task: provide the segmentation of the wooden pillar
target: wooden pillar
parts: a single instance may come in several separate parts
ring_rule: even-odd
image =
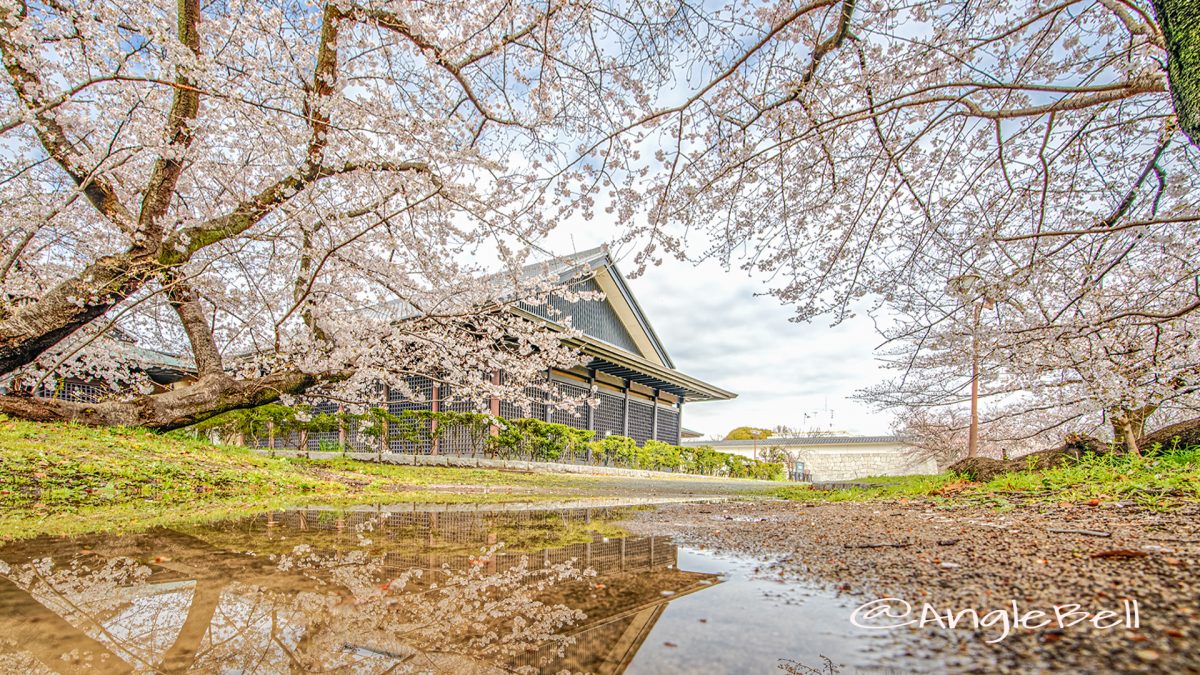
[[[682,407],[684,403],[683,395],[680,395],[677,405],[677,425],[676,436],[674,441],[676,444],[680,443],[683,426]]]
[[[389,431],[387,418],[380,419],[380,429],[378,451],[379,459],[382,460],[382,454],[390,448],[388,434]],[[381,389],[383,402],[380,408],[385,412],[389,411],[390,389],[385,383]]]
[[[596,431],[595,418],[595,411],[593,405],[587,405],[586,418],[588,430]],[[595,387],[595,369],[589,369],[589,376],[588,380],[589,386],[589,397],[592,389]],[[593,460],[593,451],[590,443],[586,445],[586,463],[591,464]]]
[[[496,396],[492,396],[489,401],[490,414],[494,417],[500,417],[500,399]],[[492,380],[493,384],[499,386],[501,383],[501,372],[497,369],[492,372]],[[490,436],[496,436],[499,434],[499,427],[494,424],[490,426]]]
[[[439,412],[439,396],[441,386],[435,382],[432,388],[431,400],[430,405],[430,410],[435,413]],[[439,441],[436,437],[437,425],[437,420],[433,419],[430,424],[431,434],[436,434],[431,443],[431,455],[435,455],[439,454]]]
[[[651,434],[649,438],[656,440],[660,440],[658,437],[658,420],[659,398],[659,390],[655,388],[652,404]]]
[[[586,417],[587,429],[590,430],[595,431],[595,418],[594,409],[590,404],[587,407]],[[595,375],[596,371],[593,369],[589,369],[588,386],[589,384],[589,396],[595,385]]]
[[[630,383],[631,383],[629,379],[625,379],[623,389],[624,397],[623,406],[622,435],[628,437],[629,435],[629,420],[630,398],[629,393]]]
[[[339,447],[344,456],[346,452],[347,448],[347,432],[345,424],[344,408],[344,404],[339,404],[337,411],[338,417],[338,437]]]

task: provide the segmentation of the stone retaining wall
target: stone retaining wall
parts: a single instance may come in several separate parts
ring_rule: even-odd
[[[911,453],[899,448],[886,448],[870,447],[858,448],[843,446],[835,448],[805,449],[799,453],[799,459],[804,462],[805,470],[810,473],[813,481],[842,481],[871,476],[930,474],[939,473],[936,461],[932,458],[914,458]]]

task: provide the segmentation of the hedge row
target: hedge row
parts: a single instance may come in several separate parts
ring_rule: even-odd
[[[756,460],[717,451],[708,446],[684,447],[650,439],[639,447],[634,439],[623,436],[610,436],[594,441],[594,431],[528,418],[509,419],[478,413],[446,411],[405,411],[397,416],[382,408],[373,408],[359,415],[343,412],[314,414],[309,411],[272,404],[253,409],[234,411],[215,417],[192,428],[197,433],[218,432],[228,438],[238,437],[258,445],[272,431],[278,439],[296,432],[302,450],[307,448],[307,433],[336,431],[357,421],[357,433],[382,447],[386,440],[399,440],[416,444],[429,444],[451,435],[468,446],[472,455],[506,459],[585,462],[601,465],[705,475],[782,480],[785,474],[783,464]],[[321,443],[323,450],[339,450],[337,443]]]

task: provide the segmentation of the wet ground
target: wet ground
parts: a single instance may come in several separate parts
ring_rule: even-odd
[[[1018,513],[894,503],[811,505],[780,502],[679,502],[648,505],[649,498],[492,506],[405,504],[275,511],[218,523],[113,534],[37,538],[0,545],[0,673],[90,672],[359,673],[444,672],[738,673],[979,672],[1198,672],[1200,521],[1196,509],[1161,514],[1113,505],[1031,507]],[[1019,626],[1012,617],[1073,603],[1068,626]],[[939,615],[968,611],[951,627]],[[1106,627],[1090,625],[1107,610]]]
[[[763,673],[823,665],[825,655],[839,663],[865,667],[894,664],[902,648],[886,635],[849,624],[850,603],[832,591],[765,571],[766,560],[678,546],[670,536],[630,534],[617,524],[652,506],[507,506],[503,510],[408,504],[344,509],[296,509],[214,524],[127,534],[33,539],[0,546],[0,672],[337,672],[370,673],[423,672]]]
[[[628,527],[639,535],[669,532],[681,546],[766,561],[759,573],[788,582],[816,585],[836,593],[852,607],[874,602],[867,610],[831,618],[836,623],[878,611],[874,624],[904,642],[921,660],[917,672],[1200,673],[1200,507],[1187,506],[1168,512],[1149,511],[1123,502],[1030,504],[1003,511],[979,507],[941,507],[918,502],[811,504],[760,501],[666,506],[638,513]],[[856,661],[834,659],[852,673]],[[895,660],[889,664],[904,673],[910,666]]]

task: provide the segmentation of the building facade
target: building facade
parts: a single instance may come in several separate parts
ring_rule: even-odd
[[[706,441],[687,439],[682,444],[687,447],[710,446],[719,451],[757,459],[773,459],[786,456],[791,478],[816,482],[843,481],[873,476],[931,474],[939,472],[935,458],[926,456],[897,436],[848,436],[806,436],[769,438],[764,440],[736,440]]]
[[[616,435],[630,437],[640,445],[651,439],[676,444],[680,443],[684,403],[732,399],[737,395],[681,372],[676,367],[605,246],[556,260],[552,269],[536,264],[526,270],[530,275],[550,273],[574,293],[603,293],[603,299],[568,300],[554,293],[541,305],[522,303],[512,310],[531,321],[544,323],[551,330],[563,330],[567,322],[583,335],[564,339],[587,358],[584,364],[570,369],[552,369],[546,373],[546,387],[530,387],[522,404],[501,400],[480,401],[452,399],[450,386],[420,375],[407,382],[414,396],[389,391],[386,396],[388,412],[396,415],[408,410],[487,412],[506,418],[533,418],[595,431],[597,439]],[[420,454],[473,452],[472,441],[463,433],[451,433],[433,442],[416,443],[398,439],[387,440],[389,451]],[[368,447],[374,440],[359,438],[353,428],[343,432],[316,434],[307,441],[311,449],[334,441],[352,447]],[[549,404],[546,389],[572,398],[591,397],[599,401],[594,407],[581,402],[567,411]]]

